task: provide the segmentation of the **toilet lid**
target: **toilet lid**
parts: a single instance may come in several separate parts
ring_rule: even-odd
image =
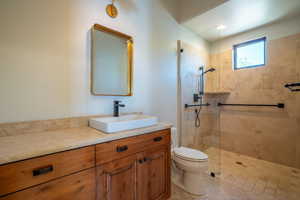
[[[196,161],[207,160],[208,158],[207,154],[204,153],[200,151],[193,149],[185,147],[178,147],[180,148],[175,148],[174,151],[175,155],[184,159],[190,160],[192,161]]]

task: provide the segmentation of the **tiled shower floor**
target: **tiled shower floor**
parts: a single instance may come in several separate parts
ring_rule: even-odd
[[[300,200],[300,170],[269,162],[230,152],[224,151],[218,151],[215,149],[211,149],[207,152],[212,160],[218,160],[216,155],[220,155],[221,167],[220,166],[221,176],[214,178],[209,177],[207,186],[208,198],[193,197],[175,185],[172,186],[172,196],[171,200],[200,200],[204,199],[215,200]],[[210,163],[211,167],[216,163]]]

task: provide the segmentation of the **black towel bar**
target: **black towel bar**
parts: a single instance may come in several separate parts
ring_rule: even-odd
[[[218,103],[218,106],[247,106],[252,107],[250,106],[257,107],[273,107],[284,108],[285,106],[286,105],[282,103],[274,104],[228,104]]]
[[[210,104],[208,103],[206,104],[195,104],[193,105],[185,104],[185,108],[193,107],[197,107],[200,106],[198,107],[203,106],[210,106]]]
[[[286,89],[287,88],[292,92],[296,92],[300,91],[300,88],[293,89],[295,88],[293,87],[300,87],[300,82],[296,83],[290,83],[285,85]]]
[[[293,83],[287,84],[284,86],[288,88],[289,87],[300,87],[300,82],[298,83]]]

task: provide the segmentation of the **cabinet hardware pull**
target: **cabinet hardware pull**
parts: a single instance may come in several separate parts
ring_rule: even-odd
[[[146,157],[143,158],[138,160],[140,164],[147,162],[147,161],[151,161],[151,159]]]
[[[144,162],[152,161],[154,159],[145,157],[144,160]]]
[[[127,145],[123,146],[117,147],[116,151],[119,152],[123,152],[127,150],[128,150],[128,146]]]
[[[53,171],[53,166],[51,165],[37,169],[33,170],[32,172],[33,176],[38,176],[40,175],[49,173]]]
[[[157,137],[153,139],[155,142],[158,142],[162,140],[162,137]]]

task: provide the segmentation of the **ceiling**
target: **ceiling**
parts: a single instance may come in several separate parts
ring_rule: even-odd
[[[284,19],[291,18],[300,14],[300,0],[208,0],[189,0],[187,5],[187,0],[180,0],[180,15],[179,22],[205,39],[213,41],[236,34],[252,29]],[[217,30],[218,25],[225,25],[227,29],[221,30]]]

